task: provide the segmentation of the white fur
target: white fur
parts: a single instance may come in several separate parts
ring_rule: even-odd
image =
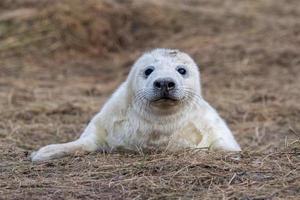
[[[31,155],[32,161],[41,161],[61,157],[79,151],[90,151],[102,150],[109,151],[120,147],[122,148],[136,150],[152,148],[157,148],[169,150],[176,150],[184,148],[202,148],[217,149],[229,151],[240,151],[240,148],[226,124],[212,107],[202,98],[201,94],[200,77],[197,65],[194,62],[188,55],[177,50],[165,49],[157,49],[146,53],[137,60],[128,76],[127,80],[120,86],[106,103],[98,114],[96,114],[82,134],[80,138],[72,142],[61,144],[55,144],[46,146]],[[155,78],[170,76],[175,79],[181,88],[188,88],[192,93],[191,98],[186,102],[174,106],[165,105],[149,106],[137,98],[137,91],[149,89],[149,88]],[[149,65],[157,67],[152,75],[147,80],[143,75],[143,70]],[[188,71],[188,76],[184,78],[175,70],[178,65],[183,65],[187,67]],[[169,106],[169,109],[164,109]]]

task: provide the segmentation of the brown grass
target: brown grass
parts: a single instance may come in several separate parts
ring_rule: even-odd
[[[133,0],[129,1],[67,0],[61,1],[37,0],[5,0],[0,3],[0,199],[175,199],[298,199],[300,194],[300,47],[300,3],[296,0],[274,1],[270,0],[246,1],[231,0],[227,1],[218,0],[180,1],[143,1]],[[181,49],[191,54],[200,65],[204,96],[225,118],[243,149],[241,155],[222,153],[191,151],[184,151],[176,154],[155,152],[143,155],[130,152],[108,154],[96,153],[74,156],[38,164],[32,164],[27,157],[30,152],[46,144],[69,141],[79,136],[89,120],[99,109],[111,93],[126,76],[132,63],[140,53],[154,47],[169,47]]]

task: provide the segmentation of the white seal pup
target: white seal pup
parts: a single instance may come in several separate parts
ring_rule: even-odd
[[[185,148],[203,148],[216,149],[228,151],[241,151],[240,147],[236,141],[226,124],[218,114],[201,96],[200,74],[197,66],[191,57],[185,53],[172,49],[155,49],[142,55],[134,64],[125,82],[123,82],[111,97],[105,104],[100,112],[94,116],[78,140],[61,144],[54,144],[43,147],[36,152],[33,152],[31,156],[32,161],[41,161],[60,157],[80,151],[85,151],[90,152],[98,150],[109,151],[118,148],[134,150],[149,149],[153,148],[172,151]]]

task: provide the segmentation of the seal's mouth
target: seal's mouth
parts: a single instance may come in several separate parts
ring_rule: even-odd
[[[179,101],[178,97],[177,99],[176,96],[171,94],[168,92],[162,92],[153,99],[152,98],[152,102],[174,102]]]
[[[160,97],[151,101],[150,106],[154,111],[160,113],[160,115],[167,115],[172,114],[177,110],[179,103],[180,105],[180,100],[173,97]]]
[[[178,99],[168,96],[161,96],[163,97],[159,97],[151,101],[154,102],[175,102],[180,101]]]
[[[173,96],[169,95],[161,95],[154,99],[152,99],[151,103],[154,107],[167,108],[177,106],[180,100],[177,98]]]

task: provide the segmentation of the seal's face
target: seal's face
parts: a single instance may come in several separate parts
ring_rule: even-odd
[[[133,68],[134,80],[132,83],[135,93],[134,95],[139,107],[143,106],[154,111],[165,112],[175,111],[188,105],[191,104],[194,99],[200,96],[200,84],[198,67],[192,59],[188,55],[177,50],[163,49],[158,49],[145,54],[137,60]]]

